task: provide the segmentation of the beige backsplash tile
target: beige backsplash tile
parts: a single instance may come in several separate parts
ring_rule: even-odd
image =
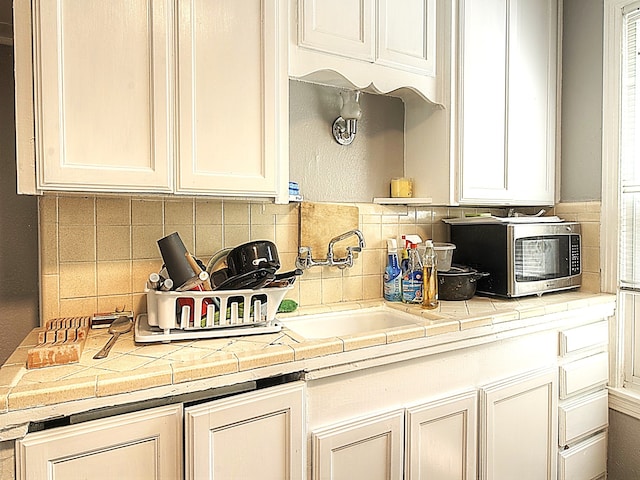
[[[194,221],[194,203],[192,199],[182,199],[178,200],[166,200],[165,203],[164,213],[165,215],[164,220],[165,224],[180,225],[193,225]]]
[[[96,261],[96,251],[95,228],[92,224],[87,226],[83,225],[59,225],[58,229],[59,247],[59,262]]]
[[[245,202],[225,202],[223,206],[223,223],[226,225],[250,225],[250,205]]]
[[[99,225],[120,225],[129,226],[131,223],[131,199],[127,197],[123,198],[117,197],[98,197],[96,200],[96,223]]]
[[[282,272],[294,269],[298,249],[299,217],[298,204],[278,205],[261,201],[231,201],[218,199],[158,197],[97,197],[59,194],[40,197],[40,207],[42,316],[44,320],[58,316],[89,315],[95,311],[126,307],[138,312],[146,312],[146,298],[142,292],[149,273],[159,270],[162,263],[156,241],[177,230],[186,246],[206,263],[215,251],[254,239],[274,240],[278,247]],[[400,245],[399,235],[417,233],[424,239],[430,237],[437,241],[447,241],[448,229],[441,219],[488,210],[472,208],[385,206],[365,203],[358,205],[361,230],[365,237],[366,247],[356,260],[355,268],[342,270],[334,267],[315,267],[304,272],[287,295],[304,307],[320,308],[324,304],[349,301],[376,300],[382,297],[382,276],[386,260],[386,238],[395,237]],[[600,277],[599,250],[600,202],[582,202],[574,204],[558,204],[553,212],[565,218],[583,222],[583,266],[585,274],[582,288],[597,291]],[[324,252],[313,252],[316,258],[327,256]],[[505,210],[493,209],[496,214]]]
[[[156,241],[164,236],[164,230],[162,225],[134,225],[131,227],[132,245],[132,259],[145,259],[160,258],[160,255]]]
[[[95,197],[65,196],[58,197],[58,222],[62,225],[93,225],[95,222]]]
[[[72,263],[60,263],[60,289],[59,294],[61,299],[97,296],[96,277],[96,263],[92,262],[74,262]]]
[[[153,199],[139,199],[135,198],[131,200],[131,205],[132,225],[162,225],[164,220],[164,201]]]
[[[125,225],[106,225],[98,224],[96,231],[97,244],[96,249],[97,260],[100,261],[126,260],[130,259],[132,254],[131,249],[131,227],[129,224]]]

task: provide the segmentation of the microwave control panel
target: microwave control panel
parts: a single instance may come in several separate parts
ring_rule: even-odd
[[[581,273],[580,243],[580,235],[571,235],[570,244],[570,265],[571,275],[577,275]]]

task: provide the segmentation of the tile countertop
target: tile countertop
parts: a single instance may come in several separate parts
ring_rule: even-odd
[[[401,327],[362,334],[308,341],[286,328],[277,333],[162,343],[135,344],[132,333],[121,335],[107,358],[94,361],[93,356],[110,337],[106,329],[91,329],[79,362],[65,365],[26,370],[27,350],[37,343],[38,328],[33,330],[0,369],[0,440],[22,437],[29,422],[98,408],[218,387],[285,373],[314,370],[401,352],[411,351],[435,345],[518,329],[539,321],[542,314],[557,319],[555,314],[585,308],[603,308],[603,312],[613,312],[616,296],[575,291],[509,300],[475,297],[468,301],[454,302],[441,301],[437,310],[422,310],[419,306],[391,303],[386,305],[424,317],[423,325]],[[381,301],[344,303],[312,308],[302,308],[293,314],[278,314],[279,319],[297,315],[379,306],[385,302]]]

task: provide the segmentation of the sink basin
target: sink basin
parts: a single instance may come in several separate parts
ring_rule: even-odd
[[[421,318],[410,314],[383,307],[308,315],[282,320],[283,324],[289,329],[303,337],[311,339],[358,334],[383,329],[421,324]]]

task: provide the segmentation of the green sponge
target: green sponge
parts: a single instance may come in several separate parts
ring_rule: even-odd
[[[279,313],[286,313],[295,311],[297,309],[298,305],[296,301],[289,299],[284,299],[280,304],[277,311]]]

